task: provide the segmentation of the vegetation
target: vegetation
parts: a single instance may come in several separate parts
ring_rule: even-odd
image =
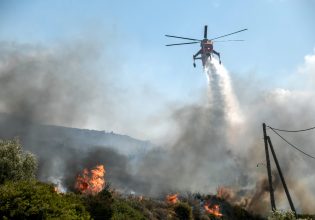
[[[170,219],[170,216],[174,213],[168,204],[162,201],[150,199],[150,198],[130,196],[128,198],[124,199],[131,207],[137,210],[144,215],[145,219]]]
[[[315,216],[309,215],[298,215],[298,217],[297,219],[294,213],[295,212],[289,211],[281,210],[277,210],[272,212],[271,213],[268,217],[268,220],[310,220],[315,219]]]
[[[161,200],[156,200],[139,196],[124,196],[111,190],[108,184],[101,192],[95,195],[86,195],[78,193],[59,193],[52,184],[42,183],[35,180],[35,175],[37,166],[37,162],[33,154],[24,152],[18,139],[11,140],[0,140],[0,219],[89,219],[136,220],[143,220],[147,219],[158,220],[193,220],[239,219],[258,220],[265,219],[260,216],[251,213],[239,206],[234,206],[224,200],[213,195],[189,194],[180,199],[181,203],[171,204]],[[296,219],[293,212],[274,211],[268,218],[268,220],[291,220]],[[218,204],[223,215],[218,217],[211,214],[207,214],[204,209],[204,203]],[[314,216],[305,216],[298,216],[302,219],[315,219]]]
[[[129,202],[123,199],[116,199],[113,205],[113,213],[112,220],[144,220],[146,219],[142,213],[131,206]]]
[[[37,166],[37,162],[34,155],[30,153],[24,152],[20,143],[18,139],[16,138],[12,140],[0,140],[0,184],[2,184],[6,181],[27,180],[34,179]]]
[[[86,210],[80,197],[71,193],[63,195],[56,192],[53,185],[46,184],[31,180],[32,181],[27,181],[7,182],[0,186],[0,216],[4,219],[90,219],[90,215]]]
[[[101,219],[111,219],[113,214],[112,203],[113,205],[113,199],[112,195],[109,191],[108,187],[105,187],[101,192],[94,196],[92,195],[83,196],[84,200],[84,203],[92,218],[96,220]]]
[[[192,217],[192,210],[190,206],[186,203],[179,203],[174,206],[174,210],[176,214],[176,217],[181,220],[190,220],[194,219]]]
[[[274,210],[268,218],[268,220],[295,220],[296,218],[294,212],[290,211],[288,211],[276,210],[275,212]]]

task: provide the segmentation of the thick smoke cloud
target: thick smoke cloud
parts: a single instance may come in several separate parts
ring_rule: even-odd
[[[150,180],[154,179],[149,194],[158,194],[169,189],[185,191],[202,192],[213,192],[220,184],[229,184],[236,181],[242,181],[237,174],[241,174],[241,167],[239,167],[238,156],[233,149],[235,145],[230,140],[231,135],[227,132],[240,128],[241,118],[237,111],[238,106],[235,99],[232,95],[231,85],[225,85],[230,83],[226,70],[217,73],[218,64],[216,60],[215,63],[209,63],[209,69],[205,70],[209,80],[209,102],[199,106],[188,106],[175,110],[171,118],[178,123],[179,135],[176,140],[167,153],[153,163],[155,157],[149,153],[143,162],[143,166],[140,167],[139,174]],[[234,114],[229,114],[232,108]]]
[[[21,44],[10,42],[0,42],[0,110],[14,115],[26,120],[35,122],[70,126],[83,127],[93,115],[97,114],[99,117],[101,110],[103,114],[113,114],[114,110],[112,97],[107,94],[113,93],[113,88],[107,79],[106,73],[100,77],[99,72],[92,67],[97,65],[97,60],[101,55],[99,52],[102,45],[97,43],[85,42],[79,42],[64,44],[57,44],[48,48],[39,45]]]
[[[115,112],[118,107],[113,98],[119,98],[119,93],[113,85],[109,78],[111,65],[110,58],[102,75],[96,70],[97,62],[101,55],[99,52],[102,45],[97,42],[93,43],[87,42],[75,42],[48,47],[44,47],[39,45],[21,44],[10,42],[0,42],[0,132],[1,138],[11,138],[15,136],[19,136],[25,148],[36,154],[39,159],[38,179],[45,181],[49,181],[59,184],[64,190],[73,188],[75,177],[85,167],[92,167],[100,163],[108,165],[107,177],[116,185],[121,188],[128,187],[128,182],[132,183],[129,172],[128,158],[115,151],[102,143],[98,143],[98,138],[103,136],[102,132],[94,132],[94,143],[89,143],[90,135],[79,130],[68,130],[62,127],[44,126],[40,124],[61,125],[72,127],[83,127],[89,122],[90,118],[97,119],[105,124],[115,121]]]
[[[315,65],[315,55],[309,55],[305,57],[305,63],[298,69],[296,74],[292,76],[294,84],[290,83],[287,89],[278,88],[261,94],[254,93],[256,101],[252,103],[241,103],[242,107],[247,108],[246,112],[247,122],[246,126],[248,131],[246,137],[257,137],[258,132],[261,132],[261,127],[256,126],[264,122],[274,127],[287,129],[291,130],[305,128],[314,126],[314,112],[315,108],[314,101],[315,97],[314,84],[310,81],[315,75],[314,69]],[[301,154],[289,146],[270,130],[267,131],[273,142],[274,147],[290,191],[298,211],[312,213],[315,202],[315,189],[313,185],[315,177],[312,171],[315,167],[315,161]],[[313,155],[315,154],[313,146],[315,139],[312,131],[300,133],[281,133],[285,138],[305,151]],[[278,207],[288,207],[288,203],[284,195],[284,191],[280,181],[276,181],[275,185],[278,195],[276,193],[277,199]],[[257,147],[263,147],[262,139],[260,139]],[[299,84],[304,86],[296,88]],[[269,196],[267,191],[264,196]],[[272,164],[274,170],[276,165]],[[266,175],[264,172],[260,175]],[[253,97],[248,99],[254,100]]]
[[[259,93],[259,89],[251,89],[248,93],[248,102],[245,98],[239,105],[234,93],[227,71],[214,60],[209,65],[205,71],[209,80],[209,103],[198,106],[188,106],[175,110],[172,119],[176,121],[179,135],[170,150],[157,159],[157,155],[148,154],[144,161],[139,173],[143,175],[152,185],[148,193],[155,194],[169,190],[201,192],[207,193],[215,191],[216,187],[224,185],[232,189],[231,201],[243,205],[250,210],[266,214],[270,206],[269,194],[266,176],[266,166],[256,166],[265,162],[264,146],[262,136],[262,122],[280,128],[295,129],[313,126],[314,119],[313,114],[315,108],[314,103],[314,90],[302,90],[276,89],[266,92]],[[301,155],[282,141],[268,129],[268,133],[271,137],[286,180],[298,212],[312,212],[315,202],[315,190],[312,184],[315,180],[312,171],[315,167],[314,161]],[[285,136],[307,152],[315,154],[311,144],[315,142],[313,134],[309,133]],[[276,168],[272,161],[273,173],[273,181],[278,208],[289,208]],[[314,76],[313,69],[315,65],[311,57],[307,55],[305,65],[299,68],[299,72],[306,69],[303,73],[307,77]],[[243,84],[242,89],[246,88]],[[302,81],[306,79],[298,79]]]

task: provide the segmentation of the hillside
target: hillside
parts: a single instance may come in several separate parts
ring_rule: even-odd
[[[153,144],[147,141],[138,140],[127,135],[123,135],[112,132],[82,129],[48,125],[43,125],[30,122],[5,114],[0,114],[0,132],[1,138],[6,138],[19,137],[26,149],[35,149],[44,144],[50,148],[54,148],[66,145],[71,148],[86,149],[97,146],[110,147],[125,155],[131,155],[136,152],[148,150],[148,149],[153,147]]]
[[[104,164],[109,167],[107,174],[108,179],[117,186],[122,186],[126,179],[131,179],[130,174],[126,169],[130,169],[130,163],[136,162],[146,151],[155,147],[148,141],[141,141],[125,135],[116,134],[112,132],[99,131],[38,124],[30,122],[4,114],[0,114],[0,139],[11,139],[15,137],[19,138],[25,150],[32,152],[38,157],[39,163],[38,178],[42,181],[47,182],[51,182],[62,185],[62,188],[72,187],[76,174],[86,167],[94,166],[98,163]]]

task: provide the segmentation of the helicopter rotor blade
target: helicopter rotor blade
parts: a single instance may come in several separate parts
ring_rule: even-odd
[[[200,43],[198,42],[188,42],[186,43],[182,43],[172,44],[168,44],[164,46],[171,46],[182,45],[191,44]]]
[[[170,35],[164,35],[167,37],[176,38],[188,40],[197,41],[201,42],[201,40],[197,39],[182,37]]]
[[[219,41],[214,40],[213,42],[225,42],[236,41],[240,42],[241,41],[246,41],[244,40],[221,40],[223,41],[219,40]]]
[[[205,25],[204,28],[204,37],[206,40],[207,36],[207,25]]]
[[[244,31],[248,30],[247,29],[244,29],[231,33],[224,35],[214,38],[213,38],[209,40],[213,40],[225,37],[231,35]]]

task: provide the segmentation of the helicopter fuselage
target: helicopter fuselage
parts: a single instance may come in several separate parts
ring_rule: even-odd
[[[206,61],[207,61],[210,56],[211,58],[211,54],[213,51],[213,42],[211,40],[205,39],[203,40],[202,40],[200,44],[201,48],[201,59],[204,67],[206,63]]]

